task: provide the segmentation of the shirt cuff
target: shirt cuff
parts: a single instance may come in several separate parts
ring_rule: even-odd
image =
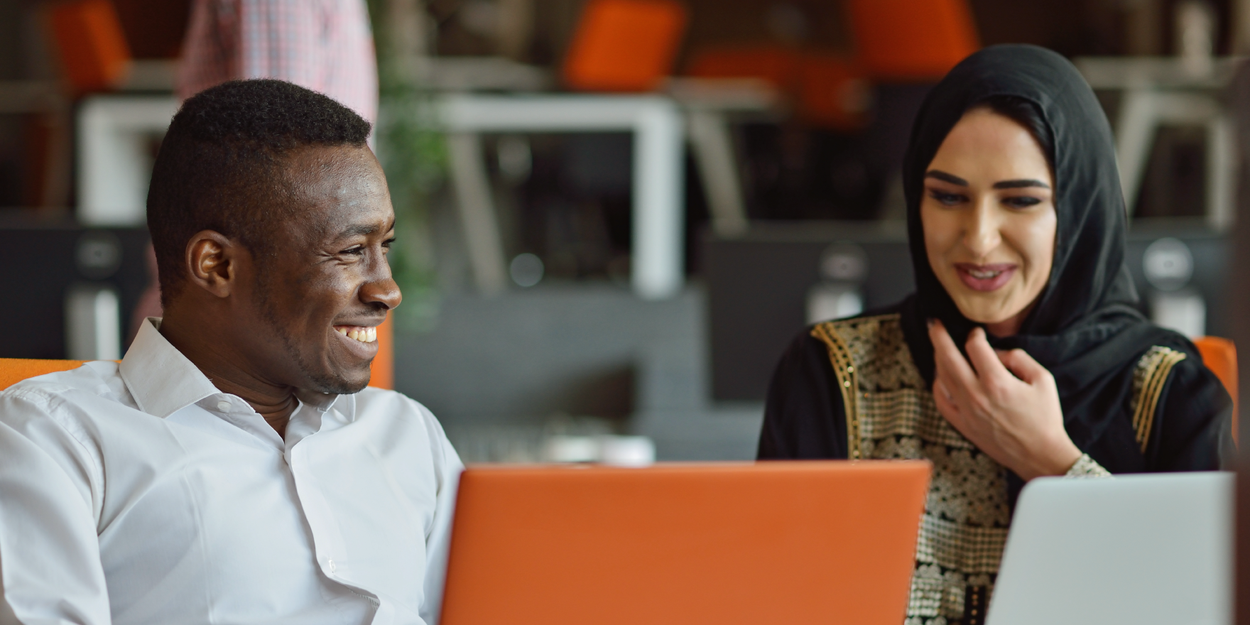
[[[1113,475],[1094,460],[1087,454],[1082,454],[1080,458],[1069,468],[1064,477],[1073,478],[1097,478],[1110,477]]]

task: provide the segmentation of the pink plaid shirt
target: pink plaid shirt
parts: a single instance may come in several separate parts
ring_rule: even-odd
[[[378,91],[376,57],[365,0],[195,0],[178,76],[178,94],[183,100],[202,90],[229,80],[251,78],[278,78],[323,93],[354,110],[371,123],[377,121]]]

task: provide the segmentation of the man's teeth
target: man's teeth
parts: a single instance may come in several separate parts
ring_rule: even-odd
[[[371,343],[377,340],[376,328],[371,327],[367,328],[358,328],[354,327],[350,328],[336,327],[335,330],[339,333],[354,340],[365,343]]]
[[[976,279],[989,279],[997,276],[1003,272],[999,270],[985,270],[969,269],[968,273]]]

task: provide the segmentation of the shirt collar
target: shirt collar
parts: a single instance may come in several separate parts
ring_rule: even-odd
[[[150,414],[164,418],[184,407],[220,392],[203,373],[159,332],[160,318],[149,317],[142,324],[136,337],[120,363],[119,372],[140,409]]]
[[[149,317],[142,324],[136,337],[123,358],[119,368],[120,374],[140,409],[150,414],[164,418],[185,407],[221,392],[203,373],[159,332],[161,318]],[[295,394],[301,402],[323,413],[334,407],[339,395],[302,390]],[[350,421],[354,417],[354,401],[339,407]]]

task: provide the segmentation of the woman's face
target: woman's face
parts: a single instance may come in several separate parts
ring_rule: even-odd
[[[966,113],[944,140],[926,171],[920,211],[928,260],[937,277],[965,317],[985,325],[996,337],[1015,334],[1048,282],[1053,262],[1057,223],[1053,199],[1053,178],[1047,161],[1034,137],[1024,126],[987,108],[975,108]]]

